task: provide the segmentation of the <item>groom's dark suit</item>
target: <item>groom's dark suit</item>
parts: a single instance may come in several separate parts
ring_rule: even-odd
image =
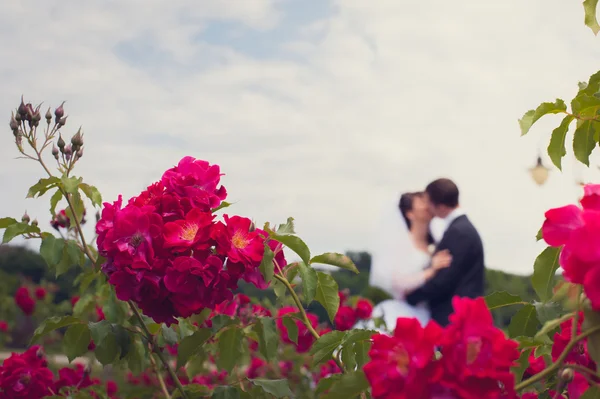
[[[453,313],[452,296],[468,297],[475,298],[484,294],[484,274],[485,274],[483,245],[478,232],[465,215],[461,215],[451,222],[437,246],[436,251],[447,249],[452,254],[452,262],[449,267],[441,270],[421,287],[409,294],[406,299],[409,304],[414,305],[424,301],[428,303],[433,320],[443,326],[447,326],[449,315]]]

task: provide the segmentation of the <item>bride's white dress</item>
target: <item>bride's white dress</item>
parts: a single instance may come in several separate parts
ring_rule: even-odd
[[[430,319],[430,312],[425,303],[414,306],[407,303],[404,298],[406,292],[411,291],[424,284],[424,277],[423,270],[430,264],[431,258],[429,254],[418,249],[414,246],[410,234],[394,200],[387,208],[379,224],[378,235],[372,257],[372,262],[370,276],[370,285],[381,289],[391,295],[393,299],[386,300],[376,305],[373,311],[372,318],[384,318],[387,332],[393,332],[398,318],[416,318],[424,327]],[[357,324],[355,328],[366,328],[386,332],[380,328],[376,328],[373,320]]]

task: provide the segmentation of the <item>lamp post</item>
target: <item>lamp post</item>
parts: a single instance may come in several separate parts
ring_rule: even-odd
[[[547,180],[549,176],[550,169],[546,167],[543,163],[542,159],[539,155],[535,166],[529,169],[530,174],[535,183],[540,186],[544,184]]]

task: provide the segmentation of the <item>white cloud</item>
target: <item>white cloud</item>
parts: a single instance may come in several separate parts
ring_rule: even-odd
[[[57,104],[66,98],[70,132],[83,123],[87,146],[80,173],[100,188],[107,200],[134,194],[187,154],[221,164],[235,211],[262,221],[284,221],[290,214],[296,218],[299,232],[316,252],[367,248],[374,235],[378,203],[386,193],[420,188],[441,174],[455,179],[461,188],[465,207],[483,235],[489,266],[522,273],[529,272],[540,246],[533,241],[545,209],[575,200],[577,192],[568,169],[563,176],[554,171],[546,187],[536,188],[525,171],[534,161],[541,134],[547,136],[557,119],[544,120],[526,137],[520,139],[516,119],[540,102],[573,95],[577,83],[593,74],[597,40],[584,25],[581,4],[556,1],[446,2],[428,0],[409,4],[392,1],[336,1],[333,12],[297,26],[293,37],[268,36],[276,43],[268,57],[253,55],[252,42],[242,49],[227,42],[240,39],[240,32],[256,31],[260,41],[295,17],[285,14],[289,2],[261,0],[230,2],[157,1],[30,1],[0,3],[0,55],[5,62],[0,67],[0,107],[7,117],[23,92],[29,100]],[[44,219],[47,206],[43,200],[21,202],[26,190],[39,176],[35,165],[13,160],[12,136],[7,126],[0,145],[3,214],[17,216],[27,207],[31,215]],[[213,22],[228,21],[219,44],[203,42],[202,32]]]

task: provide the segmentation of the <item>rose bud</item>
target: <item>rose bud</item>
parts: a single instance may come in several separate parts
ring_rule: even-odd
[[[76,153],[76,155],[77,159],[81,158],[83,155],[83,148],[80,148]]]
[[[53,146],[52,150],[52,154],[57,161],[59,158],[59,151],[57,147],[55,146]]]
[[[25,212],[21,219],[23,223],[27,223],[27,225],[30,221],[30,218],[28,214],[26,213],[28,212]]]
[[[59,107],[55,109],[55,110],[56,123],[60,123],[59,122],[64,116],[64,109],[63,107],[65,102],[63,101]]]
[[[49,107],[45,115],[46,121],[47,119],[47,124],[50,124],[52,119],[52,113],[51,115],[50,107]]]
[[[72,144],[74,148],[83,146],[83,136],[81,132],[81,128],[79,128],[79,129],[75,135],[71,138],[71,144]]]
[[[13,113],[11,113],[11,119],[9,125],[14,134],[15,133],[18,131],[19,125],[18,121],[15,118]]]
[[[29,103],[25,105],[26,111],[25,119],[30,122],[32,122],[34,115],[34,111],[33,107],[31,103]]]
[[[68,161],[70,160],[73,153],[73,151],[71,145],[69,144],[70,145],[66,145],[64,149],[64,153],[67,160]]]
[[[21,98],[21,102],[17,110],[18,115],[21,117],[21,120],[24,119],[27,113],[27,111],[26,107],[24,103],[23,96]]]
[[[37,228],[38,224],[38,220],[36,219],[34,219],[31,223],[32,226],[36,226]]]
[[[59,128],[65,125],[66,124],[67,116],[66,116],[62,118],[58,121],[58,126]]]
[[[65,142],[62,137],[62,135],[59,135],[59,140],[58,138],[57,144],[58,148],[64,153],[64,148],[66,143]]]

